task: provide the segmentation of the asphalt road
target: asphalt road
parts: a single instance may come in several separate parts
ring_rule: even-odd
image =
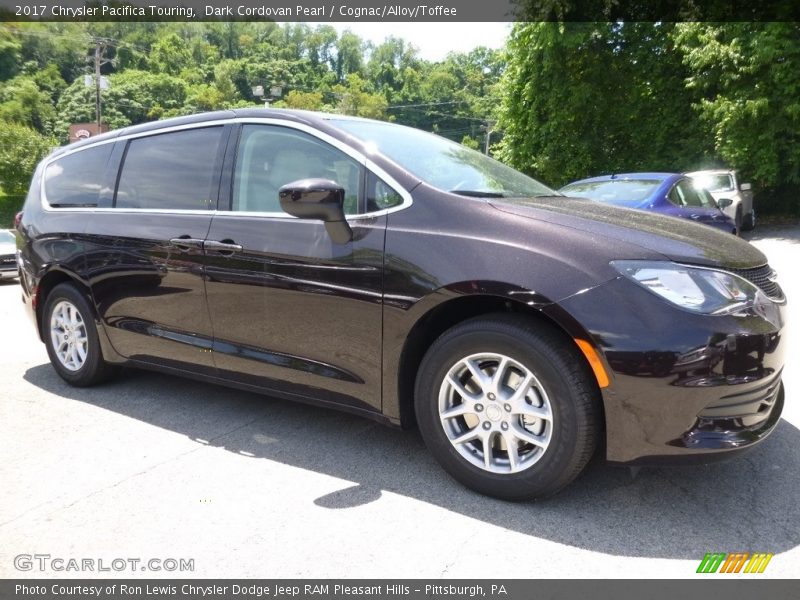
[[[747,456],[712,466],[631,470],[611,468],[596,459],[580,479],[557,496],[544,502],[512,504],[475,495],[449,479],[427,453],[417,433],[393,430],[359,418],[159,374],[130,371],[112,383],[92,389],[70,389],[52,371],[44,349],[24,315],[16,284],[0,284],[0,321],[2,328],[0,419],[0,577],[109,576],[108,572],[17,571],[13,559],[20,554],[49,554],[52,558],[101,560],[107,568],[114,559],[194,559],[192,572],[121,571],[123,576],[254,577],[494,577],[696,577],[695,570],[705,552],[763,551],[776,553],[762,577],[800,577],[800,374],[800,325],[791,332],[785,416],[774,434]],[[752,242],[767,253],[790,300],[794,324],[800,323],[800,225],[792,228],[757,230]]]

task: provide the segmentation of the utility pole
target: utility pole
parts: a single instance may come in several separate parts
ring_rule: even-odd
[[[102,116],[101,103],[101,69],[102,65],[113,62],[112,60],[103,58],[107,47],[107,43],[100,39],[95,39],[95,45],[93,61],[94,65],[95,102],[97,131],[100,133]]]
[[[484,126],[482,128],[486,132],[485,141],[485,155],[489,156],[489,152],[491,135],[493,131],[493,127],[495,123],[492,121],[487,119]]]

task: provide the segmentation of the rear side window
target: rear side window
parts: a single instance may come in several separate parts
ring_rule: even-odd
[[[112,142],[97,146],[79,151],[59,159],[49,164],[45,171],[45,193],[47,201],[52,207],[97,207],[99,193],[103,184],[106,166],[113,147]]]
[[[127,147],[117,188],[115,206],[119,208],[195,210],[207,210],[216,205],[216,192],[211,188],[215,178],[215,166],[223,127],[209,127],[162,134],[130,140]]]

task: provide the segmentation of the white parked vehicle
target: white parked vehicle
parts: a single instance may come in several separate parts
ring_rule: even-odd
[[[686,173],[697,181],[699,185],[709,191],[725,213],[735,220],[737,231],[746,230],[752,230],[755,226],[756,218],[753,203],[751,183],[741,183],[737,171],[725,169],[714,169]]]
[[[0,280],[13,279],[18,277],[18,271],[16,253],[17,249],[16,242],[16,238],[11,231],[0,229]]]

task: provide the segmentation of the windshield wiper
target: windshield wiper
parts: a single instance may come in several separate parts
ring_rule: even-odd
[[[503,198],[507,196],[504,193],[488,191],[472,190],[468,190],[456,189],[454,190],[450,190],[450,193],[470,197],[495,198]]]

